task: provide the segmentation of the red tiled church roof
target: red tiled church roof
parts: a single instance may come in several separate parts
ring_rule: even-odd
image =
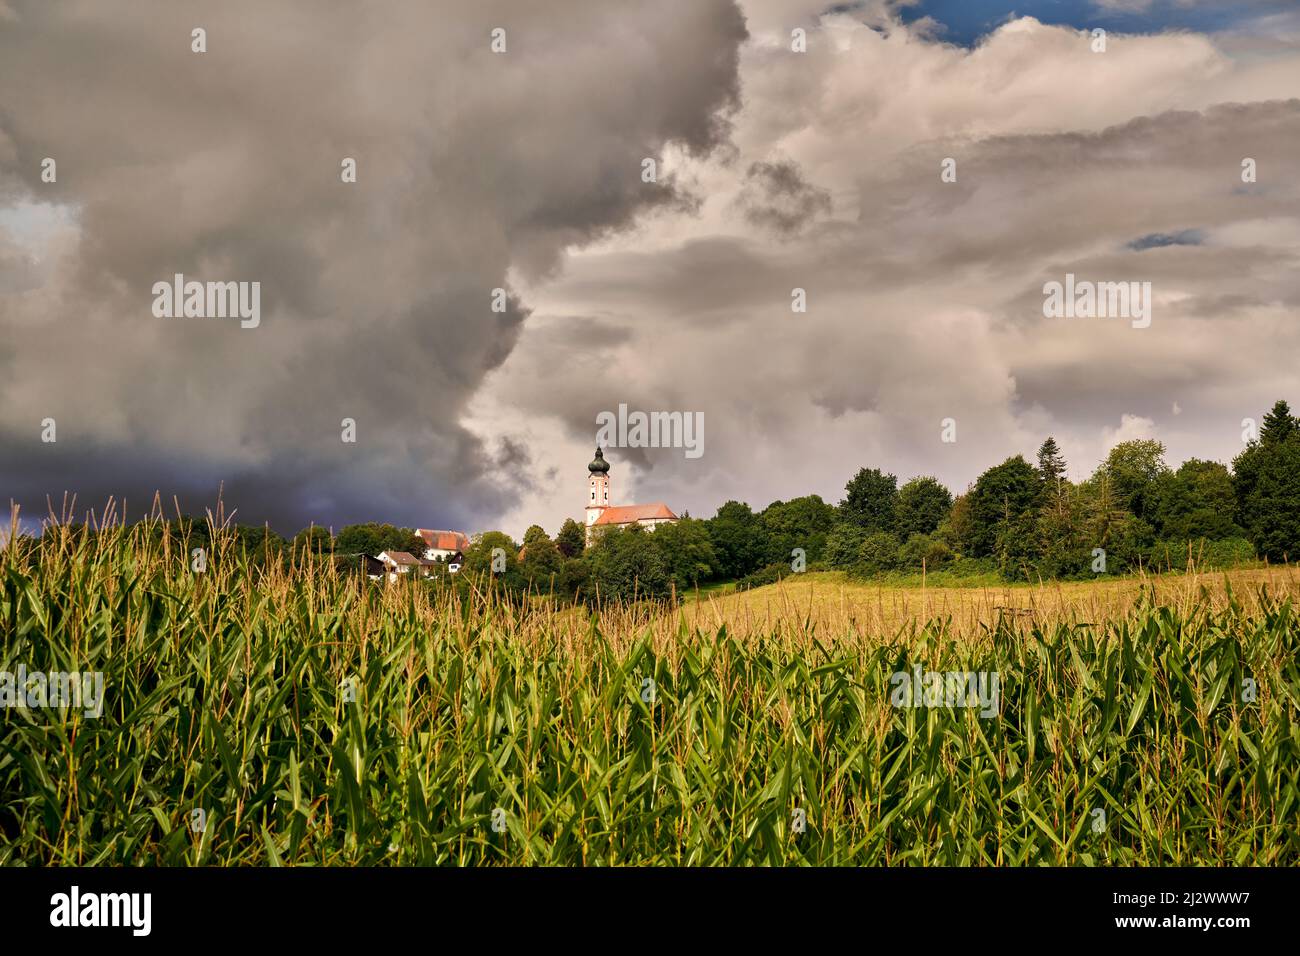
[[[614,506],[605,508],[593,524],[595,526],[630,523],[643,520],[656,519],[666,519],[677,520],[677,517],[663,502],[646,505]]]

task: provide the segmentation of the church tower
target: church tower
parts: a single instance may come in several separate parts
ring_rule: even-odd
[[[602,450],[597,447],[594,460],[589,464],[589,494],[586,506],[586,525],[589,530],[609,504],[609,464],[604,458]]]

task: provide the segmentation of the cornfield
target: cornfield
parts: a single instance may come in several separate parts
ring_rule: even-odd
[[[0,736],[0,864],[83,865],[1293,865],[1300,861],[1296,800],[1300,789],[1300,635],[1289,586],[1170,602],[1150,588],[1144,598],[1104,621],[1006,615],[970,634],[958,633],[950,616],[907,622],[891,633],[832,633],[811,619],[742,633],[698,606],[560,608],[544,597],[512,603],[485,585],[467,600],[418,582],[373,583],[304,553],[291,569],[259,569],[216,527],[203,571],[195,571],[188,548],[141,525],[108,524],[94,536],[54,525],[33,545],[0,552],[0,672],[103,672],[103,712],[8,706]],[[1001,690],[995,714],[955,705],[900,707],[891,702],[891,674],[916,671],[996,673]]]

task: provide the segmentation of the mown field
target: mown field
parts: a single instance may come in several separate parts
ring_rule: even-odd
[[[699,627],[726,625],[732,634],[759,635],[777,630],[812,631],[823,641],[874,641],[882,635],[894,635],[914,622],[928,622],[945,634],[969,642],[988,642],[990,631],[1002,624],[1042,627],[1096,625],[1130,616],[1140,607],[1167,606],[1188,614],[1202,606],[1221,611],[1234,601],[1250,612],[1260,611],[1263,595],[1276,598],[1300,595],[1300,567],[1284,566],[1126,577],[1102,576],[1093,581],[927,587],[869,583],[850,579],[842,572],[812,572],[788,577],[779,584],[736,593],[723,588],[685,595],[689,623]]]
[[[827,575],[662,607],[556,608],[543,598],[516,607],[485,588],[466,602],[419,585],[375,586],[311,560],[260,575],[220,537],[202,572],[193,571],[187,547],[138,528],[88,538],[51,530],[36,548],[0,551],[0,671],[103,671],[106,703],[99,718],[38,708],[6,708],[0,738],[0,864],[329,865],[356,864],[765,865],[1293,865],[1300,861],[1300,678],[1295,576],[1287,569],[1001,590],[853,588]],[[997,673],[1001,692],[993,715],[955,706],[897,707],[891,701],[891,674],[913,670]]]

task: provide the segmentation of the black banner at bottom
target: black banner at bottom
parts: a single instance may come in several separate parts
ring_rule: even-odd
[[[10,938],[27,942],[32,935],[114,940],[124,944],[190,942],[242,944],[283,939],[297,944],[373,945],[378,935],[472,928],[491,934],[492,942],[534,942],[543,931],[552,942],[606,939],[617,944],[665,942],[688,930],[692,942],[715,936],[732,944],[748,937],[769,945],[777,935],[851,927],[874,942],[936,941],[955,932],[974,944],[985,930],[1052,930],[1055,940],[1135,937],[1149,940],[1198,936],[1228,943],[1260,930],[1274,938],[1293,924],[1300,879],[1295,869],[1031,869],[1009,870],[941,869],[774,870],[566,869],[46,869],[0,868],[0,906]]]

